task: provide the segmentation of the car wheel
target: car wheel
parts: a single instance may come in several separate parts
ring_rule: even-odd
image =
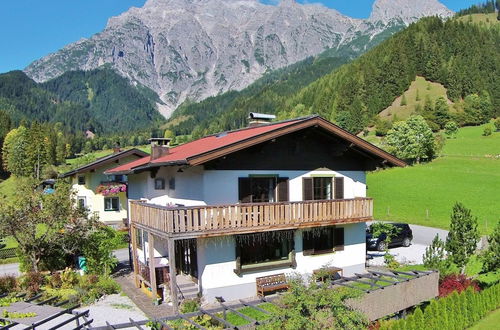
[[[410,238],[406,237],[405,237],[402,244],[405,247],[409,247],[411,245],[411,241]]]
[[[383,241],[382,241],[380,242],[379,242],[377,246],[377,250],[381,252],[386,250],[387,246],[387,243]]]

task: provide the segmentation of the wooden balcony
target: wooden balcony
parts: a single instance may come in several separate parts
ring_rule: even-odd
[[[130,216],[132,224],[154,232],[155,234],[167,237],[185,238],[218,236],[276,230],[303,228],[369,221],[373,219],[373,200],[369,198],[357,198],[353,199],[329,200],[271,203],[243,204],[188,207],[167,207],[150,204],[139,201],[131,201]]]

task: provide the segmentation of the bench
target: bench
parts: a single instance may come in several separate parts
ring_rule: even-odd
[[[271,276],[257,277],[256,281],[257,295],[263,297],[266,292],[274,292],[280,290],[286,290],[289,288],[289,284],[287,282],[285,274],[281,273],[282,274],[270,275]]]
[[[313,273],[314,279],[315,277],[317,281],[324,281],[327,279],[335,280],[341,278],[343,275],[343,270],[342,268],[334,267],[324,267],[326,268],[322,268],[314,270],[313,269]]]

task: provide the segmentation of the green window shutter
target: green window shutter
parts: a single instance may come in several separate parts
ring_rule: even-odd
[[[303,199],[304,201],[313,200],[313,178],[303,178]]]
[[[277,201],[280,202],[284,202],[289,201],[289,178],[283,177],[279,177],[277,180]]]
[[[334,189],[335,199],[344,199],[344,177],[335,177],[334,180]]]

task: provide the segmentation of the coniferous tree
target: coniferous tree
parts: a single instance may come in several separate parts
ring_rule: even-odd
[[[483,272],[489,272],[494,271],[500,269],[500,221],[498,221],[492,234],[489,235],[488,240],[488,245],[487,249],[483,251],[481,255],[481,259],[483,263],[483,269],[482,267]]]
[[[466,264],[475,251],[479,240],[479,236],[477,218],[471,215],[471,210],[466,208],[463,204],[457,202],[454,206],[452,211],[451,218],[450,229],[447,238],[445,247],[449,255],[450,260],[458,266],[463,272]]]

